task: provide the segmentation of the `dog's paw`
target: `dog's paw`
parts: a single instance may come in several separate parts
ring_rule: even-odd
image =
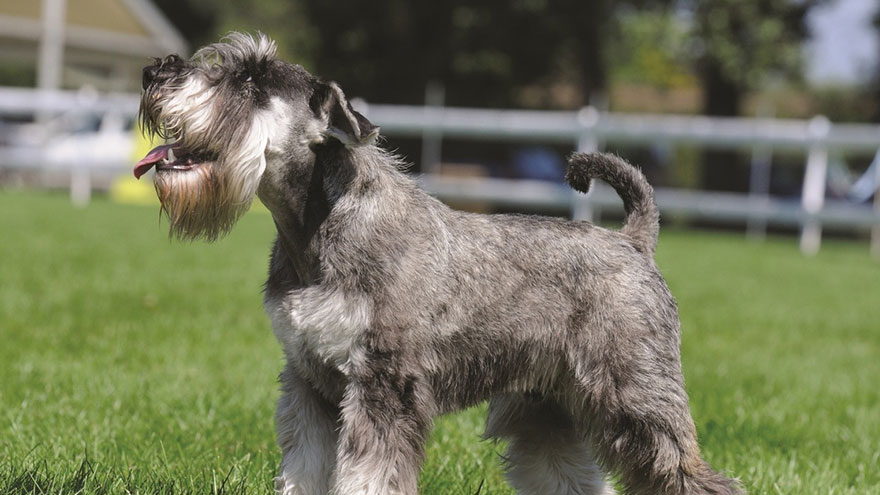
[[[275,495],[312,495],[314,491],[308,491],[300,484],[292,480],[289,480],[283,477],[275,477],[274,479]]]

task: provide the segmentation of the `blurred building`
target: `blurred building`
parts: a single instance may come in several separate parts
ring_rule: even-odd
[[[185,54],[188,50],[186,41],[160,10],[149,0],[0,0],[0,85],[33,85],[44,88],[78,88],[88,85],[99,90],[126,91],[139,90],[142,68],[150,57],[164,56],[169,53]]]

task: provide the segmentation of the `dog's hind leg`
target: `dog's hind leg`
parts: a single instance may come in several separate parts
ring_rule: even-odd
[[[275,481],[276,491],[279,495],[327,495],[335,462],[335,453],[337,441],[338,409],[323,398],[288,365],[280,376],[282,392],[278,402],[276,417],[277,429],[277,442],[283,454],[278,476]]]
[[[543,399],[520,394],[508,394],[493,398],[490,403],[485,436],[489,438],[508,439],[509,443],[505,458],[509,483],[522,495],[610,495],[614,493],[596,462],[591,450],[584,437],[577,432],[568,414],[554,403]]]
[[[733,495],[741,493],[738,483],[712,470],[701,456],[692,419],[689,410],[676,348],[667,347],[668,352],[647,349],[658,344],[647,335],[619,330],[614,334],[636,336],[638,343],[621,341],[609,342],[600,353],[594,353],[575,374],[577,383],[568,397],[572,401],[567,406],[580,430],[585,431],[603,466],[618,473],[629,495]]]

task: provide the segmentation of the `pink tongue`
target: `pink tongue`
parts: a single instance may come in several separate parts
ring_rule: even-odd
[[[172,147],[172,144],[165,144],[156,147],[152,150],[142,159],[135,165],[134,171],[134,175],[136,179],[148,172],[154,165],[164,159],[167,155],[168,150]]]

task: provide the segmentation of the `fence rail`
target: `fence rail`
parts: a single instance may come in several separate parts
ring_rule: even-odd
[[[139,95],[127,93],[101,93],[88,89],[76,91],[64,90],[39,90],[28,88],[6,87],[0,87],[0,116],[26,117],[41,113],[62,114],[75,114],[99,116],[108,113],[116,113],[132,117],[136,115],[140,99]]]
[[[880,145],[880,125],[860,124],[833,124],[821,115],[809,120],[756,118],[724,118],[699,116],[601,113],[590,106],[577,111],[548,111],[500,110],[368,104],[362,101],[355,101],[356,108],[382,127],[383,133],[399,136],[421,137],[426,133],[439,133],[443,136],[468,139],[512,139],[543,142],[573,143],[591,138],[619,142],[650,143],[686,143],[714,147],[769,146],[775,149],[801,149],[814,145],[841,151],[876,151]]]
[[[750,151],[753,155],[751,190],[748,195],[674,189],[657,189],[658,206],[666,213],[748,222],[749,228],[761,236],[768,222],[801,227],[800,247],[806,255],[818,252],[823,225],[871,229],[871,251],[880,258],[880,194],[875,194],[874,207],[825,199],[829,154],[876,152],[880,162],[880,126],[860,124],[833,124],[821,115],[809,120],[746,118],[713,118],[697,116],[602,113],[589,106],[578,111],[535,111],[474,109],[428,106],[377,105],[355,100],[354,106],[380,127],[385,135],[422,138],[423,143],[422,170],[428,172],[420,179],[427,190],[446,200],[476,200],[515,207],[540,206],[569,209],[575,217],[590,218],[602,209],[620,208],[619,199],[608,187],[599,187],[587,196],[575,194],[563,186],[531,181],[507,181],[496,179],[458,179],[438,175],[442,139],[513,140],[520,142],[567,143],[579,151],[598,151],[605,142],[644,144],[683,144]],[[131,94],[102,95],[86,91],[43,91],[19,88],[0,88],[0,117],[18,118],[45,115],[111,117],[118,140],[120,119],[134,119],[140,96]],[[801,150],[807,158],[801,197],[797,203],[769,196],[769,158],[774,150]],[[88,198],[90,170],[107,170],[109,162],[118,161],[118,173],[128,173],[130,156],[119,150],[116,155],[94,163],[94,167],[74,153],[69,161],[48,159],[44,151],[27,165],[46,169],[70,167],[72,197]],[[11,161],[20,152],[13,141],[4,149],[0,146],[0,168],[15,166]],[[876,164],[874,185],[880,185],[880,164]]]
[[[819,251],[823,225],[871,229],[871,251],[880,259],[880,194],[875,194],[874,206],[861,206],[842,201],[825,201],[829,153],[877,152],[875,161],[880,161],[880,126],[864,124],[833,124],[821,115],[808,120],[752,118],[714,118],[699,116],[601,113],[590,106],[575,112],[472,109],[428,106],[375,105],[360,101],[355,106],[389,135],[422,137],[423,149],[434,150],[434,156],[423,156],[422,168],[432,175],[438,171],[440,144],[443,138],[506,140],[569,143],[579,151],[596,151],[605,142],[648,144],[686,144],[707,147],[746,150],[753,154],[751,188],[748,194],[732,194],[676,189],[657,190],[657,198],[661,211],[726,220],[746,220],[750,232],[762,238],[769,222],[801,226],[800,248],[807,255]],[[511,203],[502,196],[516,190],[516,198],[550,197],[555,193],[536,184],[518,186],[484,179],[429,179],[425,180],[426,188],[445,198],[454,199],[467,195],[471,199],[485,198],[500,203]],[[800,150],[807,156],[800,204],[774,199],[769,193],[770,156],[774,150]],[[583,200],[557,191],[555,200],[543,199],[555,204],[568,201],[574,216],[588,218],[599,208],[615,207],[617,199],[604,193],[596,193]],[[880,162],[873,166],[875,189],[880,183]]]
[[[816,220],[830,226],[869,228],[878,223],[880,219],[871,209],[854,205],[846,201],[829,201],[820,212],[813,214],[806,213],[797,200],[774,199],[742,203],[743,194],[718,192],[705,192],[667,188],[658,188],[654,191],[658,206],[664,214],[681,215],[722,221],[741,222],[756,219],[771,221],[779,225],[796,227],[808,220]],[[622,204],[617,194],[608,186],[596,184],[588,197],[575,192],[566,186],[532,180],[483,178],[475,179],[424,175],[419,181],[423,188],[444,199],[459,202],[490,203],[498,206],[577,211],[578,207],[591,207],[593,216],[597,216],[596,209],[622,211]]]

